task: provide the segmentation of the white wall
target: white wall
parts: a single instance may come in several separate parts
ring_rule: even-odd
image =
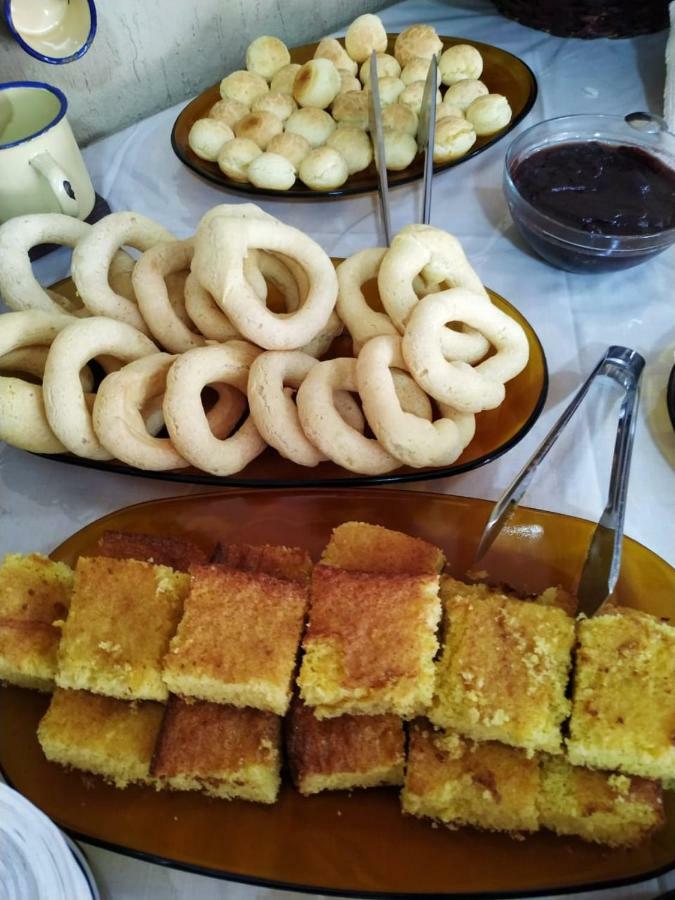
[[[3,18],[0,25],[0,81],[37,80],[53,83],[64,91],[70,103],[69,119],[81,144],[86,144],[161,109],[188,98],[221,79],[230,70],[243,66],[246,47],[255,36],[266,33],[278,36],[290,46],[314,40],[345,25],[358,14],[387,6],[386,0],[97,0],[98,31],[92,46],[82,59],[62,66],[45,64],[25,53],[11,38]]]

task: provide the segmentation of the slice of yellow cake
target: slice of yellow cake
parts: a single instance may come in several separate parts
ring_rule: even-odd
[[[168,567],[181,572],[188,572],[191,565],[207,563],[207,555],[203,549],[190,540],[173,536],[119,531],[106,531],[97,542],[95,556],[122,559],[134,559]]]
[[[575,764],[622,772],[670,782],[675,778],[675,627],[637,610],[616,607],[607,613],[579,622],[570,732],[567,747],[570,760]]]
[[[433,695],[434,669],[433,660],[438,648],[436,631],[441,612],[437,575],[385,575],[351,571],[320,565],[313,572],[312,595],[308,626],[303,643],[304,654],[298,679],[301,698],[320,719],[348,714],[365,715],[393,714],[406,719],[424,713]]]
[[[434,698],[428,716],[435,725],[451,729],[476,740],[494,740],[530,751],[562,752],[561,725],[568,715],[570,706],[566,690],[575,635],[574,620],[559,608],[517,599],[495,592],[446,580],[443,585],[444,617],[444,636],[442,654],[437,666]]]
[[[135,560],[107,558],[80,558],[75,569],[75,580],[69,615],[63,628],[58,654],[57,685],[76,690],[87,690],[120,699],[166,700],[168,692],[161,676],[162,661],[179,621],[190,578],[169,568]]]
[[[63,563],[54,562],[39,554],[23,555],[13,554],[6,556],[0,568],[0,679],[23,687],[46,691],[53,690],[56,669],[57,649],[61,636],[60,626],[68,613],[73,582],[73,571]]]
[[[312,560],[307,551],[302,548],[271,545],[230,544],[219,545],[211,561],[232,568],[252,572],[261,572],[276,578],[299,582],[306,585],[310,579],[312,567]]]
[[[403,811],[416,816],[429,817],[453,828],[463,825],[516,834],[538,830],[539,825],[537,802],[540,779],[538,758],[529,756],[523,751],[494,742],[476,743],[450,731],[436,731],[426,720],[417,720],[410,728],[406,776],[401,798]]]
[[[49,707],[38,727],[38,739],[46,757],[51,761],[101,776],[120,789],[133,782],[154,783],[155,779],[150,776],[150,763],[164,713],[164,705],[153,702],[128,702],[83,691],[73,691],[56,688]]]
[[[332,566],[346,570],[388,574],[438,574],[445,564],[444,554],[439,548],[423,540],[382,526],[359,522],[346,522],[335,528],[320,560],[323,565]]]
[[[537,802],[541,825],[561,835],[576,835],[585,840],[615,847],[629,847],[639,845],[664,823],[662,791],[658,783],[641,778],[592,770],[572,765],[562,756],[551,757],[544,755],[541,764],[541,787]]]
[[[295,698],[286,725],[286,743],[289,765],[294,783],[301,794],[308,795],[327,790],[347,790],[384,785],[402,785],[405,759],[405,738],[401,719],[391,715],[370,716],[366,715],[355,716],[347,715],[335,718],[319,720],[307,706]]]
[[[192,587],[185,603],[184,614],[165,659],[163,675],[165,683],[172,693],[240,707],[251,707],[284,716],[290,702],[292,682],[308,599],[308,588],[304,584],[275,578],[261,572],[246,572],[218,565],[192,567]]]
[[[175,696],[170,696],[151,768],[152,774],[172,789],[202,791],[210,795],[226,799],[240,799],[269,804],[276,801],[280,785],[280,743],[281,719],[270,713],[201,701],[188,702]]]

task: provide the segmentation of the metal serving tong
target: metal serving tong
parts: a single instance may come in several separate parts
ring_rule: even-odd
[[[477,549],[473,565],[484,556],[519,503],[529,486],[540,464],[546,456],[588,392],[591,385],[598,376],[609,377],[621,386],[625,393],[621,404],[611,470],[607,503],[590,542],[577,589],[578,611],[590,616],[598,612],[614,590],[619,576],[628,482],[639,395],[639,381],[646,361],[638,352],[625,347],[611,346],[600,360],[542,443],[492,509]]]
[[[425,84],[419,118],[417,137],[418,145],[424,152],[423,205],[421,219],[422,224],[430,224],[432,195],[433,155],[435,136],[437,73],[438,62],[435,56],[431,60]],[[387,247],[391,242],[392,234],[387,172],[384,151],[384,137],[377,71],[377,56],[373,50],[370,62],[369,121],[378,175],[378,185],[381,213]]]

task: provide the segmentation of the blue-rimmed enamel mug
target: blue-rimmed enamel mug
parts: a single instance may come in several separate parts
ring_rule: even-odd
[[[4,13],[10,33],[25,51],[40,61],[52,64],[64,64],[78,59],[86,53],[94,39],[97,27],[97,18],[94,0],[0,0],[4,5]]]

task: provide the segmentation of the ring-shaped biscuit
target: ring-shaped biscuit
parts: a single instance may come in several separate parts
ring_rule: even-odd
[[[204,344],[203,336],[189,329],[177,315],[170,301],[166,280],[168,276],[189,268],[194,250],[193,240],[160,242],[141,255],[133,270],[132,281],[139,309],[153,337],[166,349],[172,353],[179,353]]]
[[[384,474],[400,467],[400,461],[392,456],[375,440],[368,438],[347,424],[335,408],[334,393],[339,390],[357,393],[356,372],[356,360],[352,358],[339,358],[320,362],[309,371],[296,395],[296,402],[301,425],[310,442],[335,463],[355,473],[370,475]]]
[[[251,365],[248,383],[248,397],[251,414],[257,428],[264,440],[284,457],[300,465],[312,467],[328,458],[309,441],[302,428],[296,406],[288,387],[297,391],[311,368],[318,364],[316,359],[301,351],[265,351]],[[335,403],[340,416],[355,430],[364,432],[365,420],[358,406],[349,393],[340,391],[335,394]]]
[[[136,304],[114,290],[108,282],[108,272],[113,256],[125,244],[144,252],[161,241],[174,241],[175,237],[162,226],[150,219],[135,212],[119,212],[110,214],[95,224],[84,238],[78,242],[73,252],[71,267],[72,277],[82,301],[92,315],[103,316],[125,322],[147,335],[148,329]]]
[[[419,275],[426,284],[443,284],[445,288],[461,287],[475,292],[477,305],[490,305],[489,297],[480,280],[468,261],[460,244],[454,236],[432,226],[412,225],[404,228],[395,236],[388,251],[383,258],[378,273],[378,290],[384,307],[399,332],[403,333],[407,320],[419,301],[414,288],[415,277]],[[479,334],[446,328],[443,333],[442,342],[443,352],[447,359],[473,363],[484,357],[489,348],[488,342]]]
[[[250,415],[234,434],[224,439],[218,439],[212,432],[200,402],[201,391],[207,385],[218,383],[229,384],[245,394],[251,364],[261,350],[244,341],[231,341],[225,345],[201,347],[191,350],[178,357],[168,374],[163,406],[166,425],[173,443],[179,453],[195,467],[215,475],[224,476],[238,472],[263,451],[266,446]]]
[[[0,372],[7,373],[17,373],[21,375],[28,375],[41,380],[43,376],[49,349],[49,345],[29,345],[21,347],[0,355]],[[80,382],[85,393],[92,392],[94,387],[94,376],[89,366],[84,366],[80,373]]]
[[[75,455],[91,459],[105,460],[112,458],[96,437],[91,417],[79,379],[79,372],[88,361],[102,354],[111,355],[126,362],[157,352],[157,347],[149,338],[126,323],[103,317],[93,317],[76,321],[62,330],[53,340],[46,363],[43,384],[44,403],[48,421],[53,431],[65,447]]]
[[[105,378],[101,384],[95,398],[92,414],[95,432],[103,446],[116,458],[136,468],[153,471],[162,471],[189,466],[176,450],[169,438],[159,438],[148,432],[143,413],[151,400],[164,396],[167,374],[176,357],[165,353],[156,353],[135,360]],[[206,416],[212,431],[218,436],[224,437],[231,431],[243,412],[245,404],[242,394],[224,385],[213,385],[218,394],[218,399]]]
[[[396,328],[386,314],[372,309],[367,302],[362,289],[366,282],[377,277],[381,262],[387,251],[386,248],[370,248],[357,252],[339,264],[336,269],[339,287],[337,302],[337,312],[349,331],[354,344],[354,350],[356,354],[365,342],[376,336],[384,334],[394,335],[398,333]]]
[[[305,234],[280,222],[235,220],[224,216],[209,220],[204,230],[201,225],[197,234],[192,269],[242,335],[264,349],[296,349],[312,341],[326,325],[334,308],[337,295],[337,277],[330,259],[320,246]],[[253,248],[284,254],[295,259],[306,271],[310,284],[303,304],[296,312],[289,314],[275,314],[257,302],[243,270],[243,261]]]
[[[408,321],[402,341],[402,352],[407,367],[417,382],[433,398],[463,412],[474,413],[498,407],[505,397],[504,383],[514,377],[525,368],[529,355],[529,345],[524,331],[516,321],[493,305],[476,303],[474,292],[456,288],[430,295],[419,301]],[[484,335],[497,352],[474,367],[460,361],[449,362],[443,354],[440,338],[445,324],[452,321],[464,322]]]
[[[450,465],[460,456],[464,448],[463,435],[454,419],[444,417],[432,422],[403,410],[397,394],[391,368],[403,369],[405,365],[401,352],[401,337],[381,336],[368,342],[361,351],[356,363],[357,383],[368,423],[382,445],[405,464],[416,468]]]

